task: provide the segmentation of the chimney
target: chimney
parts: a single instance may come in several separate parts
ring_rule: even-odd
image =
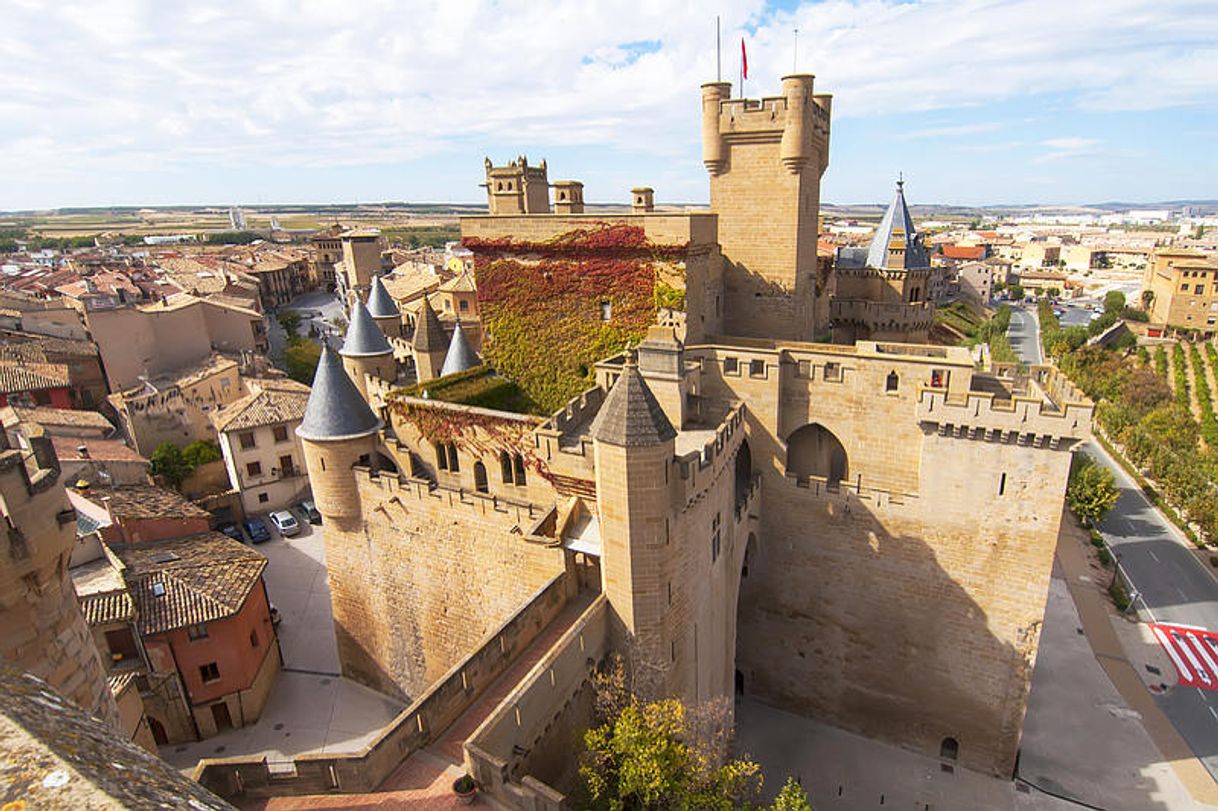
[[[650,213],[654,211],[654,190],[649,187],[638,187],[631,190],[632,200],[632,214],[639,214]]]

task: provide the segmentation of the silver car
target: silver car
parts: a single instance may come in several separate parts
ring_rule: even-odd
[[[269,518],[271,522],[279,531],[282,536],[288,537],[296,535],[300,532],[301,527],[296,518],[288,510],[279,510],[270,513]]]

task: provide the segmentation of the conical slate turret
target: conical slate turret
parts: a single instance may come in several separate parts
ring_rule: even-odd
[[[628,364],[619,379],[608,394],[590,428],[591,437],[596,441],[623,447],[634,447],[659,445],[676,437],[676,431],[634,364]]]
[[[357,299],[352,306],[345,341],[339,353],[346,357],[354,357],[392,354],[393,350],[383,332],[373,319],[366,306]]]
[[[295,431],[303,439],[317,441],[332,441],[367,436],[381,429],[383,423],[373,412],[343,368],[341,360],[328,345],[324,345],[302,421]]]
[[[447,337],[440,321],[427,296],[424,297],[412,341],[413,348],[419,352],[426,352],[443,351],[447,345]]]
[[[898,247],[904,251],[902,268],[921,268],[929,266],[929,259],[918,236],[904,197],[903,188],[903,180],[899,180],[894,198],[884,215],[870,244],[866,262],[868,267],[879,269],[889,267],[889,252],[892,247]]]
[[[367,304],[368,311],[374,319],[387,318],[400,318],[400,311],[385,287],[379,275],[373,278]]]
[[[441,376],[457,373],[478,366],[478,358],[469,345],[459,320],[456,324],[446,357],[441,370]]]

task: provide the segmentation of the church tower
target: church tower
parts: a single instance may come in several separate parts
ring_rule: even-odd
[[[710,83],[702,86],[703,161],[710,175],[711,210],[718,215],[718,237],[724,257],[725,331],[728,335],[812,341],[826,329],[828,320],[827,279],[819,277],[817,253],[820,179],[828,165],[831,95],[814,95],[812,75],[793,75],[782,78],[782,96],[759,99],[730,99],[731,83]]]

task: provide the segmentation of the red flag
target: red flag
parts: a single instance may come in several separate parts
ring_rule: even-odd
[[[741,59],[742,79],[748,79],[748,68],[747,55],[744,38],[741,39]]]

